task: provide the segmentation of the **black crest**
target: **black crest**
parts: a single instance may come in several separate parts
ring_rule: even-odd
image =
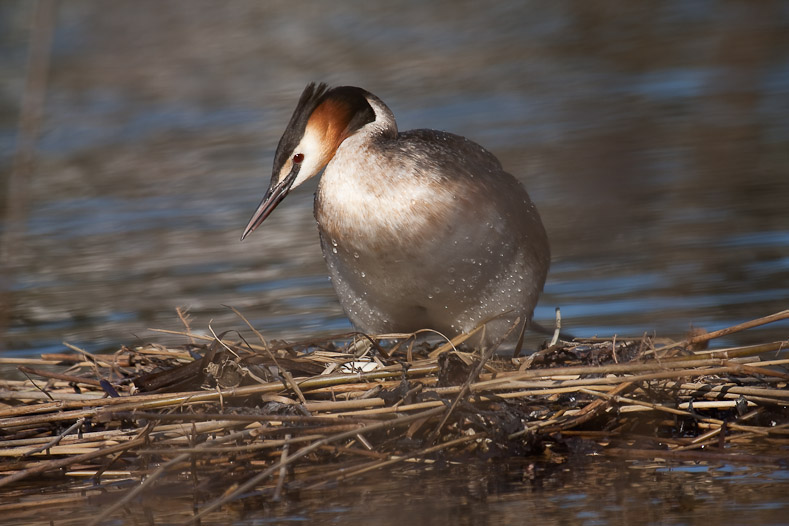
[[[366,124],[375,121],[375,112],[367,100],[368,92],[358,87],[342,86],[329,89],[327,84],[311,82],[305,87],[287,127],[279,142],[274,159],[274,177],[278,174],[280,170],[303,137],[309,118],[318,106],[328,99],[338,103],[347,111],[348,123],[344,132],[345,137],[350,135]]]
[[[274,176],[277,174],[286,161],[289,155],[302,139],[307,122],[311,114],[322,100],[328,88],[327,84],[310,82],[304,89],[286,129],[278,144],[274,161]]]

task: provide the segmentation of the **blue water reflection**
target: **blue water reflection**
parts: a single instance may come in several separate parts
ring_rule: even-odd
[[[545,4],[506,2],[488,6],[419,3],[315,5],[296,16],[285,6],[238,2],[204,13],[186,6],[147,7],[121,2],[109,11],[96,2],[60,5],[36,172],[30,183],[24,235],[15,250],[3,288],[13,295],[4,347],[36,352],[64,339],[89,347],[122,345],[132,334],[168,341],[168,337],[144,332],[147,327],[181,328],[174,308],[188,306],[200,327],[244,328],[224,305],[234,305],[271,337],[295,338],[349,328],[326,279],[311,210],[313,186],[294,192],[254,237],[239,245],[240,231],[266,188],[274,148],[300,89],[310,79],[364,85],[390,103],[402,128],[435,127],[466,135],[491,149],[529,188],[551,236],[554,262],[536,318],[549,324],[558,305],[572,333],[680,336],[691,326],[718,328],[789,307],[789,234],[785,203],[789,201],[789,44],[785,37],[789,21],[784,7],[697,0],[611,7],[563,1]],[[8,79],[0,96],[1,108],[16,108],[21,97],[31,7],[22,1],[2,6],[0,79]],[[0,169],[10,169],[17,121],[15,111],[0,112]],[[789,325],[783,323],[721,341],[726,345],[785,338]]]

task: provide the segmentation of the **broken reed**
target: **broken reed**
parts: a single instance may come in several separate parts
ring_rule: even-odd
[[[569,437],[596,442],[601,453],[617,457],[776,464],[789,459],[788,376],[782,353],[789,341],[711,351],[690,349],[702,341],[789,317],[789,310],[714,333],[695,334],[687,340],[657,345],[649,339],[584,340],[563,342],[525,358],[507,359],[457,350],[465,336],[432,349],[407,337],[391,347],[382,348],[382,339],[362,337],[343,340],[269,344],[256,331],[260,344],[185,333],[191,343],[175,349],[152,345],[132,349],[124,347],[113,355],[93,355],[72,347],[78,354],[43,356],[39,359],[2,359],[5,364],[16,364],[27,379],[0,381],[0,494],[11,492],[23,480],[34,481],[53,474],[92,479],[99,487],[124,479],[144,480],[101,511],[97,524],[139,495],[175,476],[213,484],[202,501],[193,521],[253,490],[276,500],[293,488],[316,488],[400,463],[481,456],[542,456],[549,449],[555,461]],[[22,493],[0,505],[0,513],[30,503]]]

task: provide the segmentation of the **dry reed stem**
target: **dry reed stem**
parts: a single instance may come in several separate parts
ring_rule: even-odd
[[[179,455],[160,466],[152,473],[139,485],[127,493],[120,499],[102,511],[88,526],[92,526],[102,522],[116,511],[122,507],[149,486],[169,469],[189,458],[189,453],[179,454]],[[246,430],[244,431],[230,434],[226,436],[213,439],[197,446],[198,449],[239,439],[246,437],[252,431]]]
[[[325,485],[329,482],[338,482],[359,476],[374,470],[390,466],[411,459],[422,457],[441,450],[464,444],[468,442],[481,440],[486,438],[486,434],[482,433],[472,436],[466,436],[422,449],[400,456],[391,456],[383,460],[375,461],[349,471],[341,471],[333,473],[326,477],[326,480],[307,486],[305,490],[312,490],[317,489]]]
[[[599,442],[604,450],[620,451],[607,442],[614,440],[642,443],[648,438],[625,432],[644,420],[663,433],[686,421],[693,424],[683,437],[660,436],[668,458],[715,459],[708,450],[746,448],[759,444],[789,445],[789,424],[781,419],[789,402],[787,359],[755,360],[754,354],[785,350],[787,341],[652,359],[648,340],[634,358],[621,337],[614,342],[587,344],[561,343],[564,354],[581,356],[590,348],[613,364],[553,366],[520,370],[529,358],[502,362],[487,351],[475,365],[472,354],[457,349],[465,335],[431,350],[415,345],[411,334],[408,345],[377,351],[382,336],[371,337],[362,350],[352,341],[337,351],[324,342],[270,345],[236,309],[262,345],[194,335],[194,342],[210,342],[243,368],[258,363],[276,366],[283,378],[266,382],[265,372],[248,370],[256,383],[221,389],[131,395],[128,376],[150,371],[159,364],[172,367],[194,361],[186,351],[155,346],[121,350],[113,355],[48,355],[44,362],[72,365],[64,372],[40,371],[23,360],[11,362],[28,368],[24,372],[48,379],[35,391],[30,380],[0,381],[0,438],[0,467],[7,476],[0,480],[0,487],[53,470],[73,467],[67,476],[146,476],[146,482],[103,511],[96,521],[101,522],[165,476],[179,472],[222,476],[230,458],[260,472],[200,509],[191,522],[262,484],[267,496],[283,497],[289,487],[314,488],[406,461],[430,462],[429,455],[445,449],[458,456],[473,454],[483,438],[490,447],[519,447],[534,435],[550,442],[568,434]],[[370,433],[407,427],[402,433],[422,446],[409,450],[376,443],[378,436]],[[449,386],[436,356],[446,352],[465,371]],[[510,414],[522,428],[502,438],[496,418]],[[373,372],[337,373],[345,363],[379,362]],[[106,373],[122,396],[109,399],[101,386]],[[319,463],[329,451],[338,457],[328,473]],[[134,469],[109,470],[120,458]],[[165,463],[152,470],[147,467],[148,458]],[[778,425],[764,426],[765,418],[776,420]],[[81,385],[81,394],[73,393],[74,383]],[[551,350],[542,352],[540,360],[551,356]],[[273,410],[296,414],[260,413]],[[75,434],[81,424],[88,432]],[[192,350],[205,344],[189,343]],[[657,350],[676,348],[669,344]]]
[[[710,341],[710,340],[752,328],[782,320],[789,319],[789,309],[770,315],[712,332],[700,334],[660,348],[655,351],[657,353],[663,353],[681,347],[688,347],[696,344]]]
[[[236,498],[267,478],[281,467],[303,457],[324,445],[351,437],[358,433],[364,433],[379,430],[391,426],[405,424],[417,419],[427,418],[439,414],[442,409],[436,408],[412,415],[404,416],[392,421],[381,422],[321,439],[295,453],[287,458],[276,463],[261,473],[251,478],[230,492],[204,506],[187,524],[191,524],[218,507]]]
[[[483,369],[497,348],[498,344],[487,347],[481,357],[478,364],[474,367],[461,387],[457,395],[448,408],[442,419],[426,440],[428,444],[433,444],[438,437],[442,428],[446,423],[450,417],[460,401],[469,391],[470,386],[474,380],[476,380]],[[518,326],[521,318],[517,318],[516,321],[502,339],[505,339],[514,328]]]
[[[604,455],[617,458],[649,460],[673,460],[697,462],[716,462],[746,464],[750,465],[757,464],[776,466],[786,462],[786,457],[769,455],[759,455],[747,453],[703,451],[705,452],[685,451],[657,450],[610,448],[603,451]]]
[[[83,462],[113,453],[131,449],[144,443],[145,439],[139,438],[120,444],[66,458],[41,462],[28,469],[13,474],[0,479],[0,487],[8,485],[29,477],[65,467],[77,463]]]

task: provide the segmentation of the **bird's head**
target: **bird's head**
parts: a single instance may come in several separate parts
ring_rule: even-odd
[[[376,114],[370,102],[372,95],[358,87],[344,86],[329,89],[326,84],[309,83],[305,88],[293,114],[279,142],[274,159],[273,170],[269,186],[261,202],[244,230],[242,240],[259,226],[290,191],[321,172],[331,160],[342,142],[362,127],[376,119]]]

